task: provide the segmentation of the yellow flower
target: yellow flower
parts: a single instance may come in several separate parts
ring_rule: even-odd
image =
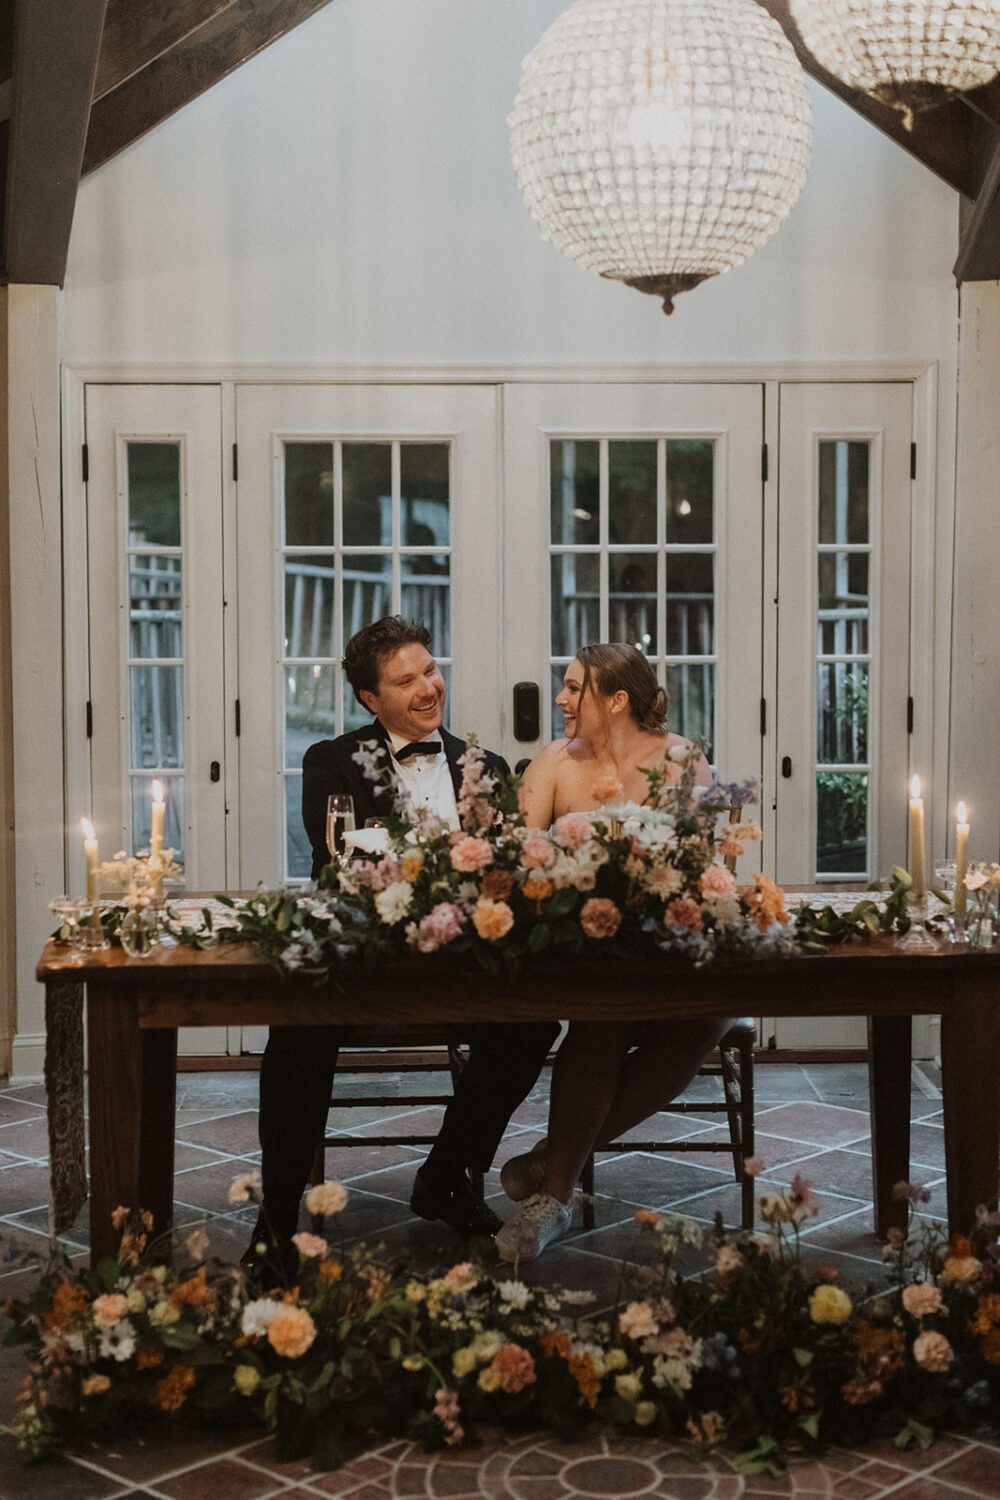
[[[473,912],[472,920],[479,936],[486,941],[497,941],[509,932],[514,922],[513,912],[506,902],[480,898]]]
[[[85,1398],[102,1394],[110,1389],[111,1381],[107,1375],[98,1373],[89,1376],[84,1379],[81,1386],[81,1395]]]
[[[475,1354],[471,1346],[465,1346],[454,1353],[452,1359],[452,1370],[456,1378],[460,1378],[470,1373],[476,1366],[477,1362]]]
[[[628,1362],[628,1358],[624,1350],[619,1347],[615,1347],[607,1352],[605,1359],[605,1370],[609,1372],[617,1370],[623,1370],[627,1368]]]
[[[422,1356],[418,1355],[406,1356],[401,1362],[402,1368],[411,1372],[416,1372],[421,1370],[424,1366],[424,1360]]]
[[[243,1396],[249,1396],[256,1390],[261,1380],[261,1375],[257,1368],[251,1365],[240,1364],[235,1367],[233,1379],[236,1390]]]
[[[615,1393],[624,1400],[637,1401],[642,1389],[642,1381],[640,1375],[633,1373],[617,1375],[615,1382]]]
[[[402,879],[411,884],[416,881],[420,874],[423,864],[423,855],[418,851],[409,851],[403,854],[401,862],[401,871]]]
[[[539,875],[531,875],[524,882],[522,886],[522,893],[526,900],[541,902],[550,898],[553,893],[553,886],[549,880]]]
[[[814,1323],[842,1324],[850,1317],[852,1310],[851,1298],[840,1288],[830,1285],[821,1285],[815,1289],[809,1300],[810,1315]]]
[[[427,1294],[425,1286],[422,1283],[412,1280],[406,1284],[405,1295],[410,1302],[417,1303],[425,1300]]]
[[[303,1308],[290,1306],[269,1320],[267,1328],[268,1341],[279,1355],[289,1358],[299,1358],[310,1348],[316,1336],[316,1327],[310,1314]]]
[[[656,1408],[653,1402],[648,1400],[637,1403],[634,1414],[634,1420],[637,1425],[642,1427],[650,1425],[656,1420]]]

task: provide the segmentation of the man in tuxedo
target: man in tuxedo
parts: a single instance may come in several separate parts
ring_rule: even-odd
[[[354,756],[359,747],[374,740],[380,747],[379,762],[390,767],[409,798],[458,827],[457,800],[465,744],[442,728],[446,688],[423,625],[391,615],[361,630],[348,642],[342,666],[358,701],[376,717],[372,725],[311,746],[303,759],[303,819],[313,850],[312,878],[330,861],[326,845],[327,797],[336,792],[351,794],[358,823],[391,810],[394,790],[367,778]],[[559,1028],[553,1023],[479,1024],[462,1028],[469,1045],[468,1060],[446,1109],[438,1138],[416,1176],[409,1207],[421,1218],[442,1220],[460,1235],[495,1234],[501,1222],[473,1189],[470,1173],[488,1170],[510,1117],[535,1082]],[[272,1027],[261,1065],[259,1133],[262,1152],[263,1210],[247,1260],[258,1260],[254,1247],[262,1241],[267,1248],[258,1269],[275,1262],[286,1272],[297,1264],[289,1243],[297,1227],[299,1207],[317,1141],[323,1134],[340,1044],[349,1041],[349,1027]],[[506,775],[507,762],[487,751],[486,771]]]

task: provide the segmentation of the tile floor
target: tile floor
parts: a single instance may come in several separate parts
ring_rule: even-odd
[[[165,1425],[46,1464],[26,1468],[16,1454],[9,1425],[23,1354],[15,1349],[0,1351],[0,1500],[258,1500],[342,1496],[365,1500],[402,1496],[533,1500],[634,1495],[714,1500],[776,1496],[827,1496],[845,1500],[954,1500],[958,1497],[1000,1497],[1000,1450],[958,1438],[943,1437],[927,1453],[901,1453],[888,1442],[795,1465],[781,1478],[738,1476],[724,1460],[694,1468],[680,1453],[649,1439],[596,1436],[567,1447],[540,1435],[500,1434],[477,1448],[429,1456],[405,1442],[383,1444],[330,1475],[275,1461],[271,1441],[255,1429],[201,1431]],[[758,1065],[757,1074],[757,1153],[767,1165],[759,1187],[785,1186],[798,1170],[818,1187],[823,1210],[806,1235],[824,1261],[837,1263],[849,1288],[880,1284],[881,1257],[871,1229],[867,1072],[863,1065]],[[614,1299],[621,1258],[634,1253],[637,1232],[630,1220],[636,1206],[670,1207],[709,1223],[717,1210],[735,1223],[740,1203],[723,1154],[688,1152],[655,1157],[635,1152],[598,1162],[596,1228],[584,1234],[578,1212],[573,1233],[530,1268],[531,1278],[594,1289],[608,1304]],[[227,1203],[228,1182],[257,1162],[255,1072],[183,1073],[178,1079],[176,1216],[180,1225],[206,1224],[215,1254],[237,1258],[246,1245],[252,1213]],[[23,1290],[30,1279],[23,1254],[45,1249],[46,1129],[42,1086],[0,1086],[0,1299]],[[420,1147],[331,1149],[326,1174],[349,1183],[351,1196],[340,1226],[346,1239],[408,1246],[431,1263],[453,1259],[458,1245],[444,1230],[411,1218],[406,1206]],[[918,1066],[912,1075],[913,1177],[932,1188],[932,1210],[944,1206],[940,1099],[934,1070]],[[428,1088],[419,1075],[387,1075],[366,1083],[366,1092],[384,1094],[390,1111],[333,1111],[332,1126],[375,1133],[433,1128],[434,1110],[408,1107],[405,1096]],[[500,1160],[534,1143],[544,1125],[548,1079],[544,1078],[513,1120]],[[719,1128],[696,1114],[668,1119],[671,1140],[681,1131],[696,1141]],[[88,1232],[86,1208],[65,1241],[69,1252],[83,1254]],[[493,1171],[486,1192],[502,1214],[506,1203]],[[704,1081],[693,1086],[691,1098],[703,1098]]]

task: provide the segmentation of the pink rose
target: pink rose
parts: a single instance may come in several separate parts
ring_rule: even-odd
[[[523,846],[520,861],[523,868],[530,869],[541,869],[548,868],[554,860],[554,852],[551,844],[547,838],[540,834],[530,834],[526,839]]]
[[[701,908],[697,902],[687,897],[680,897],[670,902],[664,913],[664,924],[668,927],[678,926],[694,932],[700,931],[703,925]]]
[[[733,874],[722,865],[711,865],[702,874],[699,883],[702,894],[707,897],[715,899],[721,899],[732,895],[735,889],[735,880]]]
[[[128,1311],[128,1303],[124,1295],[118,1294],[106,1294],[97,1297],[93,1303],[92,1312],[95,1325],[100,1328],[108,1329],[112,1328],[125,1317]]]
[[[613,937],[619,928],[621,921],[621,914],[614,902],[606,898],[591,898],[583,906],[580,916],[581,925],[586,935],[591,939],[601,940]]]
[[[556,820],[553,832],[555,842],[564,848],[577,849],[591,837],[592,827],[590,817],[579,813],[570,813],[562,816]]]
[[[474,873],[492,863],[493,853],[491,846],[486,840],[469,835],[458,839],[452,847],[450,857],[453,868],[460,873]]]
[[[465,917],[460,908],[452,903],[441,902],[420,920],[419,924],[407,929],[407,940],[421,952],[434,952],[459,936],[465,921]]]
[[[307,1232],[299,1232],[292,1237],[292,1243],[304,1258],[321,1258],[326,1254],[329,1248],[327,1241],[321,1237]]]

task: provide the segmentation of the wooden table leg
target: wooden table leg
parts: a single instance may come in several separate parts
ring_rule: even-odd
[[[172,1213],[176,1031],[140,1031],[136,994],[124,986],[106,987],[93,978],[88,985],[87,1009],[88,1035],[91,1250],[92,1263],[118,1250],[119,1237],[110,1220],[116,1206],[152,1211],[157,1232],[170,1227]]]
[[[912,1046],[912,1023],[910,1016],[868,1017],[870,1100],[874,1214],[875,1235],[884,1239],[891,1228],[907,1229],[908,1203],[894,1199],[893,1192],[896,1183],[908,1180],[910,1160],[910,1081]]]
[[[943,1108],[944,1112],[948,1221],[951,1233],[967,1234],[973,1226],[977,1206],[997,1207],[1000,1166],[1000,996],[995,978],[980,972],[956,977],[954,1004],[942,1016],[941,1032]]]

